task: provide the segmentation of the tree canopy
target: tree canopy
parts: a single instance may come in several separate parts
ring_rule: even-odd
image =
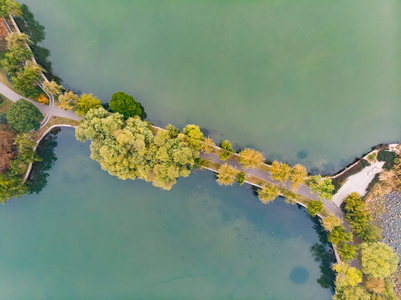
[[[141,103],[136,101],[133,96],[131,96],[123,92],[118,92],[113,94],[110,103],[110,107],[111,111],[116,112],[117,112],[123,115],[125,119],[129,118],[130,117],[139,116],[142,118],[140,119],[145,119],[147,116]]]
[[[7,122],[12,128],[20,132],[28,132],[33,129],[37,130],[40,126],[40,122],[43,118],[43,116],[39,109],[35,107],[31,102],[21,99],[16,102],[12,104],[6,114]]]
[[[399,260],[397,255],[394,253],[393,249],[384,243],[380,242],[373,243],[365,243],[361,244],[360,248],[361,254],[361,263],[362,271],[368,275],[373,278],[385,278],[389,276],[395,272]]]
[[[199,127],[199,126],[193,124],[189,124],[183,129],[183,133],[188,137],[188,141],[190,145],[198,149],[202,148],[201,147],[201,143],[204,139],[204,136],[202,132]]]
[[[272,178],[277,181],[282,182],[289,180],[291,176],[291,168],[288,164],[277,162],[279,161],[275,161],[272,163],[271,170]]]
[[[139,116],[131,117],[125,120],[122,114],[109,114],[104,108],[100,107],[88,111],[76,131],[76,136],[78,140],[83,141],[92,140],[91,147],[91,158],[99,162],[102,168],[111,174],[121,179],[141,179],[152,182],[156,186],[168,190],[175,184],[178,177],[181,176],[185,177],[189,175],[191,170],[195,165],[195,160],[199,155],[199,151],[189,145],[187,136],[180,133],[175,137],[171,137],[170,132],[161,130],[154,136],[149,128],[149,124],[141,120]]]
[[[217,175],[217,181],[219,185],[229,186],[233,184],[235,182],[236,178],[236,176],[241,172],[235,168],[231,166],[226,163],[220,167],[219,172]]]
[[[19,3],[13,0],[0,0],[0,17],[6,18],[10,14],[14,16],[18,16],[18,17],[22,16],[22,12]]]
[[[322,199],[324,199],[331,200],[333,195],[332,194],[334,189],[334,185],[332,183],[331,179],[326,177],[327,178],[322,179],[321,175],[317,175],[315,176],[311,176],[309,179],[309,185],[310,187],[314,193],[318,193],[318,197]]]
[[[76,110],[78,114],[82,116],[86,114],[89,110],[94,108],[98,108],[101,106],[101,102],[97,97],[92,94],[83,94],[78,98],[76,102]]]
[[[322,201],[318,200],[315,201],[311,200],[313,201],[309,201],[307,205],[307,211],[312,217],[316,217],[323,209],[323,205]]]
[[[257,191],[259,199],[262,203],[266,204],[272,201],[278,197],[279,195],[279,193],[277,189],[272,185],[264,185]]]
[[[240,156],[239,161],[245,168],[249,168],[249,167],[253,168],[264,162],[265,160],[264,154],[260,152],[253,149],[247,148],[246,148],[239,153]]]

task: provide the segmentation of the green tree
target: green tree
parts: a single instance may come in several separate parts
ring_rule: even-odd
[[[219,185],[229,186],[233,184],[235,182],[236,178],[236,177],[240,172],[240,171],[233,167],[227,164],[225,164],[220,167],[219,172],[217,175],[217,181]]]
[[[258,196],[261,202],[265,204],[266,204],[272,201],[278,197],[279,195],[279,193],[277,189],[272,185],[268,185],[264,184],[259,190],[258,188]]]
[[[79,115],[83,116],[84,115],[90,110],[94,108],[99,108],[101,105],[101,101],[96,97],[92,95],[94,94],[83,94],[77,99],[76,106],[76,110],[78,114]]]
[[[307,205],[307,211],[312,217],[316,217],[323,209],[323,205],[322,201],[319,200],[315,201],[311,200],[313,201],[309,201]]]
[[[197,149],[200,149],[201,147],[201,142],[203,141],[204,137],[202,132],[199,127],[199,126],[191,124],[189,124],[183,129],[183,133],[188,137],[188,141],[191,146]]]
[[[102,168],[120,179],[141,179],[152,182],[155,186],[170,190],[180,176],[186,177],[190,175],[190,171],[195,165],[195,161],[199,156],[199,151],[189,146],[186,141],[187,137],[181,133],[172,138],[169,131],[159,130],[154,137],[148,123],[143,121],[137,116],[125,120],[122,114],[109,114],[103,107],[89,110],[76,130],[76,136],[78,140],[83,141],[92,140],[91,147],[91,158],[99,162]]]
[[[10,14],[17,17],[21,17],[22,15],[21,7],[20,7],[19,3],[13,0],[1,0],[0,3],[0,17],[7,18]]]
[[[372,224],[368,224],[358,235],[358,237],[359,237],[365,241],[365,242],[372,243],[376,242],[382,239],[381,230],[380,228]]]
[[[237,183],[241,186],[245,181],[246,177],[246,173],[245,172],[241,172],[236,175],[236,179]]]
[[[291,173],[290,180],[292,184],[292,188],[296,190],[297,190],[299,185],[304,184],[308,174],[305,167],[299,164],[297,164],[292,168]]]
[[[332,231],[335,227],[343,225],[342,224],[342,220],[339,218],[333,215],[329,215],[320,221],[323,227],[328,231]]]
[[[174,138],[178,137],[178,136],[180,133],[179,129],[175,126],[170,124],[166,126],[165,129],[169,132],[170,138]]]
[[[370,300],[371,298],[370,296],[362,286],[358,285],[354,286],[347,286],[339,288],[336,288],[336,292],[334,296],[333,297],[334,300]]]
[[[22,99],[12,104],[12,105],[9,109],[6,114],[7,122],[12,128],[20,132],[28,132],[33,129],[37,130],[40,126],[40,122],[43,118],[42,113],[31,103],[23,99]]]
[[[366,228],[371,220],[370,214],[363,201],[361,197],[358,193],[352,193],[348,195],[344,201],[345,205],[344,207],[345,211],[345,218],[354,231],[359,234]]]
[[[246,148],[239,153],[240,156],[239,161],[243,166],[245,168],[254,168],[265,161],[265,157],[264,157],[263,153],[260,152],[253,149],[247,148]]]
[[[44,70],[39,66],[35,64],[30,61],[27,61],[23,70],[18,72],[15,76],[11,78],[14,84],[14,88],[24,94],[25,96],[35,98],[41,93],[36,90],[37,82],[41,75]]]
[[[333,269],[337,272],[336,281],[336,286],[338,287],[351,286],[355,286],[362,282],[362,273],[358,269],[354,267],[350,267],[347,263],[343,262],[339,262],[341,263],[336,263],[333,267]]]
[[[326,177],[327,178],[322,179],[321,175],[317,175],[315,176],[311,176],[309,179],[309,185],[311,189],[314,193],[318,193],[318,197],[322,199],[332,200],[332,194],[334,190],[334,186],[332,183],[331,179]]]
[[[5,203],[5,201],[13,197],[17,198],[25,194],[29,191],[28,187],[22,182],[22,178],[17,177],[3,174],[0,173],[0,201],[1,203]]]
[[[355,246],[351,245],[347,243],[343,242],[338,245],[337,248],[338,253],[343,261],[348,262],[350,262],[355,256]]]
[[[291,168],[288,164],[277,162],[279,161],[275,161],[272,163],[271,170],[272,178],[280,182],[284,182],[290,179],[291,175]]]
[[[142,118],[140,119],[145,119],[147,116],[141,103],[136,101],[133,96],[131,96],[123,92],[118,92],[113,94],[110,103],[110,108],[113,112],[117,112],[123,115],[126,120],[130,117],[139,116]]]
[[[328,241],[333,244],[337,245],[343,242],[347,242],[351,241],[352,236],[351,233],[347,232],[345,228],[342,226],[336,226],[332,231],[328,233]]]
[[[380,242],[374,243],[362,243],[360,247],[361,257],[361,267],[363,272],[373,278],[385,278],[389,276],[395,272],[399,260],[397,255],[394,253],[393,249],[384,243]]]
[[[219,154],[219,158],[224,161],[225,161],[229,158],[230,154],[235,152],[233,148],[232,147],[231,143],[227,140],[223,140],[220,144],[220,147],[223,151]]]

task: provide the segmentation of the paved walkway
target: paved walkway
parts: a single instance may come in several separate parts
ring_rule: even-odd
[[[66,111],[56,107],[52,107],[48,105],[44,105],[37,102],[33,101],[18,94],[12,90],[2,83],[0,81],[0,93],[12,101],[15,102],[21,99],[24,99],[30,102],[39,109],[42,113],[55,116],[66,118],[74,120],[79,120],[81,119],[75,112],[71,111]]]
[[[369,166],[364,168],[362,171],[349,177],[347,181],[338,191],[333,197],[333,201],[336,205],[336,206],[340,207],[346,197],[351,193],[356,192],[363,196],[365,194],[370,183],[374,178],[376,174],[381,172],[385,162],[376,162]]]

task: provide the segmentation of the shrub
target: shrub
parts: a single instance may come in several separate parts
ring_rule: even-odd
[[[36,99],[38,103],[47,105],[48,103],[49,105],[49,100],[46,95],[42,93],[43,94],[39,94],[41,95]]]
[[[393,167],[395,163],[394,161],[397,157],[395,153],[386,150],[382,150],[378,152],[377,159],[380,161],[386,162],[385,163],[383,167],[384,168],[387,170],[391,170]]]
[[[7,124],[6,113],[0,113],[0,124]]]

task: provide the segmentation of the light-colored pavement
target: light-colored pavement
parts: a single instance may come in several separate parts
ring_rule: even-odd
[[[75,112],[71,111],[66,111],[56,107],[52,107],[48,105],[43,105],[37,102],[33,101],[18,94],[12,90],[2,83],[0,81],[0,93],[12,101],[15,102],[21,99],[24,99],[30,102],[39,109],[42,113],[51,115],[70,119],[75,120],[79,120],[81,119]]]
[[[364,168],[362,171],[349,177],[347,181],[338,191],[333,197],[333,201],[337,207],[340,207],[346,197],[351,193],[356,192],[363,196],[365,194],[368,187],[370,183],[374,178],[376,174],[381,172],[385,162],[376,162],[369,166]]]

